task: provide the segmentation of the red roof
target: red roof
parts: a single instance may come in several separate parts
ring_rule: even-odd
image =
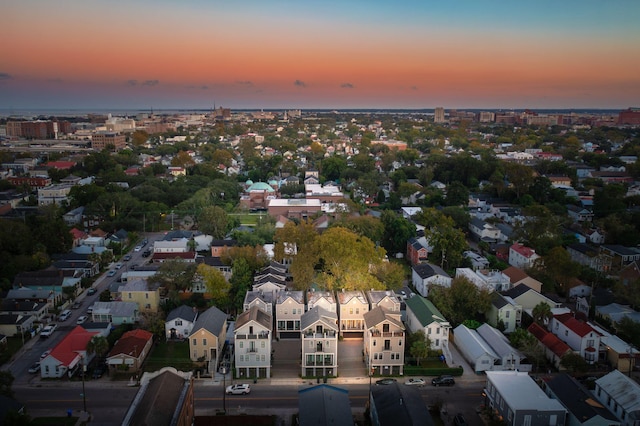
[[[86,232],[76,229],[78,228],[73,228],[68,232],[70,232],[74,240],[75,239],[86,238],[87,236]]]
[[[557,315],[553,317],[558,321],[562,323],[569,329],[579,336],[582,337],[592,332],[598,333],[590,326],[586,323],[582,321],[578,320],[570,313],[566,313],[564,314]]]
[[[567,353],[571,351],[571,348],[565,343],[552,333],[549,332],[537,323],[532,323],[527,330],[535,337],[546,347],[553,352],[556,356],[561,357]]]
[[[51,162],[47,162],[45,166],[48,167],[57,169],[62,170],[70,169],[76,165],[76,163],[71,161],[49,161]]]
[[[535,255],[535,250],[531,249],[531,248],[518,243],[516,243],[511,246],[511,249],[515,251],[523,256],[527,258],[529,258]]]
[[[69,367],[73,361],[77,359],[80,353],[85,353],[87,345],[91,338],[100,332],[90,332],[78,325],[70,332],[52,349],[51,356],[61,362],[65,366]]]
[[[120,339],[116,343],[110,352],[109,357],[115,356],[120,354],[131,355],[137,358],[144,347],[153,338],[153,334],[145,330],[140,329],[136,329],[131,331],[124,333]]]

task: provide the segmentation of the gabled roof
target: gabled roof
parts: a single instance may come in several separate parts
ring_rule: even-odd
[[[555,396],[568,410],[572,415],[583,423],[595,417],[600,417],[604,419],[609,420],[613,423],[617,423],[617,418],[589,392],[572,377],[565,372],[556,376],[551,380],[547,382],[547,386],[552,390]]]
[[[248,323],[253,321],[261,325],[267,329],[272,331],[272,319],[271,315],[263,311],[256,306],[252,306],[249,310],[242,313],[237,317],[235,325],[235,329],[237,330]]]
[[[425,279],[430,277],[438,275],[451,278],[444,270],[436,265],[424,263],[413,266],[413,270],[417,273],[420,278]]]
[[[166,322],[171,321],[175,319],[182,319],[190,322],[194,322],[197,317],[198,311],[194,308],[186,305],[182,305],[172,310],[167,316]]]
[[[570,352],[572,352],[571,348],[565,343],[552,333],[549,332],[537,323],[532,323],[527,330],[539,341],[546,347],[553,352],[556,356],[561,357]]]
[[[402,330],[405,328],[401,321],[395,318],[387,313],[384,308],[377,306],[364,314],[363,317],[365,325],[365,329],[369,329],[378,325],[384,322],[388,322],[395,325],[397,327]]]
[[[277,295],[277,299],[276,303],[279,304],[286,302],[286,300],[291,299],[300,304],[304,304],[304,291],[280,291]]]
[[[193,327],[191,335],[203,328],[219,338],[224,337],[220,335],[225,324],[228,316],[216,307],[214,305],[199,315]]]
[[[488,324],[486,322],[476,329],[478,334],[491,348],[499,357],[504,358],[511,355],[519,356],[521,358],[525,357],[519,351],[511,346],[507,337],[502,332]]]
[[[338,318],[336,313],[328,311],[318,306],[316,306],[311,309],[302,315],[300,320],[301,324],[301,329],[304,330],[308,327],[318,322],[322,322],[324,326],[332,329],[338,332],[339,328],[337,324]]]
[[[423,327],[427,326],[434,322],[439,322],[439,320],[446,321],[446,320],[440,311],[434,306],[432,302],[425,298],[418,295],[415,295],[405,301],[407,308],[411,310]]]
[[[350,302],[351,300],[356,299],[362,304],[368,305],[367,299],[362,291],[356,290],[358,291],[341,291],[337,292],[338,300],[340,305],[344,305]]]
[[[588,324],[575,318],[572,313],[564,313],[566,314],[555,315],[554,319],[562,323],[569,329],[579,336],[582,337],[592,332],[594,332],[599,335],[599,333]]]
[[[596,380],[595,384],[604,390],[622,409],[622,411],[627,413],[629,420],[633,419],[636,420],[640,419],[640,385],[630,378],[626,376],[618,370],[612,370],[610,373]]]
[[[491,296],[491,301],[492,305],[498,309],[500,309],[504,307],[505,306],[510,305],[510,302],[502,295],[496,292],[493,292]]]
[[[470,359],[474,361],[481,357],[486,355],[491,357],[494,360],[501,358],[476,331],[468,328],[465,325],[461,324],[454,329],[455,342],[458,347],[467,354]]]
[[[303,389],[298,391],[299,409],[299,426],[306,426],[329,425],[340,426],[353,426],[353,417],[347,390],[324,384],[320,385]]]
[[[136,329],[124,333],[111,350],[108,355],[108,357],[118,356],[123,354],[138,358],[143,349],[148,342],[153,339],[153,334],[145,330],[140,329]]]
[[[435,424],[419,391],[415,387],[411,386],[400,385],[396,382],[388,386],[375,386],[371,388],[372,397],[374,401],[375,409],[378,415],[380,425],[386,426],[391,425],[411,425],[432,426]]]
[[[88,332],[83,327],[78,325],[63,338],[52,350],[49,356],[50,356],[61,362],[62,365],[69,366],[77,358],[79,354],[85,352],[88,343],[92,337],[99,334],[98,332]]]
[[[521,269],[514,266],[511,266],[506,269],[502,271],[502,273],[508,276],[510,280],[511,283],[514,284],[528,277],[528,275]]]
[[[506,291],[503,291],[502,294],[506,296],[510,297],[513,299],[515,299],[528,292],[529,291],[531,291],[537,294],[539,294],[538,292],[531,288],[523,284],[520,284]]]

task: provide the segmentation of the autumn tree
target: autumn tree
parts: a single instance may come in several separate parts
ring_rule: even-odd
[[[156,274],[148,278],[149,285],[157,285],[164,288],[167,294],[167,297],[175,302],[179,301],[179,294],[191,289],[196,268],[196,264],[188,263],[178,259],[171,259],[163,262],[159,268]]]
[[[384,249],[377,247],[370,239],[358,235],[344,228],[338,227],[329,229],[319,236],[315,242],[319,263],[321,267],[317,277],[319,282],[324,284],[325,288],[333,290],[366,290],[372,288],[383,290],[384,286],[370,271],[380,264],[385,255]]]
[[[404,281],[407,277],[404,268],[399,264],[391,261],[387,261],[379,264],[373,271],[374,274],[377,279],[384,284],[385,288],[391,290],[399,290],[404,285]]]
[[[196,277],[202,281],[206,288],[206,294],[209,295],[214,306],[227,306],[229,302],[229,291],[231,287],[230,283],[225,278],[223,274],[217,269],[202,263],[197,268],[196,273]]]
[[[384,226],[380,219],[370,216],[355,216],[347,215],[340,218],[331,224],[331,227],[340,226],[348,229],[362,236],[364,236],[377,243],[381,241],[384,235]]]
[[[315,274],[314,269],[318,259],[317,246],[314,241],[318,238],[318,234],[312,222],[308,221],[303,221],[297,224],[293,222],[289,222],[282,228],[277,229],[274,236],[274,259],[282,263],[286,258],[291,260],[290,272],[293,279],[293,286],[297,289],[302,290],[306,290],[313,281]]]
[[[191,156],[185,151],[180,151],[175,155],[171,161],[171,165],[174,166],[188,168],[194,166],[195,162]]]

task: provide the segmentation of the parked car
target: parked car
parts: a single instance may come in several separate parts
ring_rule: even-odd
[[[250,393],[250,385],[248,384],[235,384],[237,385],[232,385],[227,387],[226,390],[226,394],[240,394],[244,395]]]
[[[108,277],[112,277],[116,274],[116,270],[110,270],[107,275]]]
[[[145,257],[145,258],[150,256],[151,255],[151,251],[152,250],[148,249],[143,252],[142,256]]]
[[[124,266],[123,265],[122,263],[116,263],[115,267],[117,271],[118,270],[120,269]]]
[[[126,261],[128,261],[132,259],[132,256],[128,254],[124,256],[123,255],[123,260]]]
[[[86,314],[90,314],[88,315],[92,314],[93,309],[93,305],[92,305],[88,307],[86,312],[88,313]]]
[[[391,378],[383,378],[385,379],[380,379],[376,381],[376,384],[379,385],[390,385],[396,382],[398,380]]]
[[[134,249],[135,252],[139,252],[142,248],[142,245],[137,245]]]
[[[41,338],[47,338],[53,334],[57,327],[57,324],[50,324],[46,326],[45,326],[41,332],[40,335]]]
[[[40,362],[35,362],[29,367],[28,371],[30,374],[34,374],[39,372],[40,370]]]
[[[94,288],[92,287],[88,289],[87,294],[88,295],[92,295],[96,293],[98,291]]]
[[[414,385],[421,386],[425,385],[425,380],[421,378],[411,378],[405,382],[405,385]]]
[[[78,301],[74,302],[71,306],[71,309],[79,309],[82,303]]]
[[[437,386],[451,386],[455,384],[455,381],[453,377],[449,375],[442,375],[432,380],[432,385]]]
[[[85,323],[88,319],[88,316],[84,315],[83,315],[79,317],[76,322],[77,324],[81,324]]]
[[[467,426],[468,424],[466,420],[462,414],[456,414],[456,416],[454,418],[454,425],[457,426]]]
[[[42,360],[48,356],[51,352],[52,350],[50,349],[48,350],[47,350],[41,354],[40,359],[41,360]]]

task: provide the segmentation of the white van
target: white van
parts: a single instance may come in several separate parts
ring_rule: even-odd
[[[59,319],[61,321],[66,321],[71,315],[73,313],[69,310],[65,310],[60,314]]]

